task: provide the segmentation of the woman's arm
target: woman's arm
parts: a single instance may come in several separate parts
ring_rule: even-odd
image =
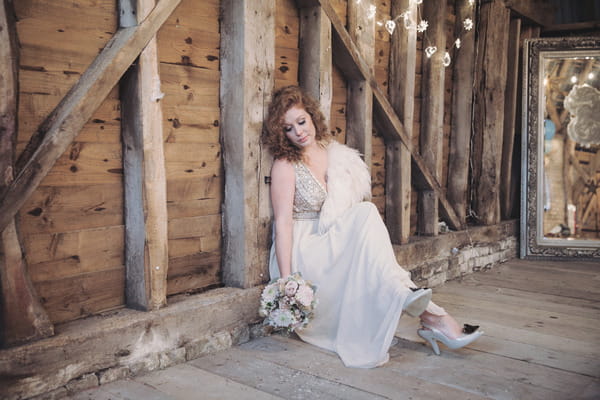
[[[274,162],[271,172],[271,198],[275,222],[275,246],[276,256],[281,277],[284,278],[291,274],[292,243],[293,229],[293,205],[295,190],[295,172],[294,167],[289,161],[279,159]]]

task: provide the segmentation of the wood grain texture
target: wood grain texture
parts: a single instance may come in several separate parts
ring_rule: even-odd
[[[6,227],[0,230],[0,347],[11,346],[53,335],[54,328],[39,300],[37,293],[32,284],[27,268],[27,262],[23,254],[16,219],[11,217]],[[16,156],[18,87],[19,80],[18,71],[19,62],[17,33],[13,2],[8,0],[0,2],[0,83],[0,154],[0,195],[12,184],[15,175],[14,164]]]
[[[494,224],[500,221],[500,174],[503,136],[505,84],[507,65],[507,58],[508,38],[510,22],[510,10],[506,8],[502,1],[495,0],[481,5],[480,32],[477,45],[476,69],[474,82],[475,92],[473,129],[474,133],[472,154],[474,191],[472,207],[477,220],[486,225]]]
[[[461,47],[459,51],[455,52],[452,70],[452,117],[450,141],[448,160],[448,175],[447,194],[449,202],[453,205],[459,219],[464,223],[466,219],[469,167],[471,144],[470,144],[472,125],[471,121],[473,97],[473,83],[475,48],[475,34],[473,30],[461,35]],[[473,6],[469,4],[468,0],[460,0],[456,5],[457,15],[454,29],[455,33],[463,31],[463,22],[465,18],[473,16]]]
[[[2,200],[0,207],[0,229],[4,228],[25,202],[80,130],[111,90],[118,80],[181,0],[166,0],[160,2],[150,15],[138,27],[121,29],[115,35],[58,106],[48,117],[31,140],[17,162],[20,173],[15,178]]]
[[[443,141],[444,95],[445,68],[442,62],[446,46],[445,24],[446,18],[446,1],[436,2],[426,2],[423,6],[424,18],[431,22],[431,26],[427,31],[431,46],[435,46],[438,50],[430,57],[423,60],[421,98],[421,116],[420,149],[425,164],[440,183],[442,182]],[[426,235],[437,235],[439,230],[438,223],[439,216],[438,207],[438,195],[430,190],[419,193],[419,204],[418,233]]]
[[[241,2],[228,0],[221,3],[222,16],[221,47],[221,86],[220,93],[221,115],[221,132],[223,140],[225,187],[223,210],[223,280],[227,286],[249,287],[268,280],[267,259],[270,225],[270,209],[268,189],[263,177],[269,175],[271,156],[261,148],[260,139],[263,121],[274,83],[272,74],[275,60],[275,0],[261,1],[256,0]]]
[[[349,79],[347,85],[346,144],[357,149],[362,155],[365,162],[370,169],[372,165],[372,142],[373,120],[373,96],[371,87],[363,76],[358,79]],[[373,0],[366,0],[361,2],[349,1],[347,20],[348,32],[359,53],[362,57],[371,76],[374,76],[375,36],[375,17],[369,17],[371,6],[374,6]]]
[[[390,103],[404,126],[407,140],[412,140],[412,135],[414,108],[414,99],[416,64],[416,30],[409,30],[400,28],[395,30],[391,38],[389,69],[389,86],[388,90]],[[386,148],[386,222],[392,242],[401,244],[407,242],[411,232],[410,220],[411,216],[411,155],[409,149],[397,143],[389,142]],[[394,0],[392,4],[391,14],[395,16],[400,14],[406,10],[410,11],[412,15],[416,15],[417,4],[408,0]]]

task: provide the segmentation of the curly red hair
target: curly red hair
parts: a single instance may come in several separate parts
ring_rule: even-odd
[[[324,116],[320,110],[319,103],[307,94],[300,87],[291,85],[280,88],[274,94],[268,110],[268,116],[265,122],[265,128],[263,131],[263,141],[276,159],[285,159],[291,162],[296,162],[301,160],[303,150],[292,144],[285,134],[283,127],[283,118],[285,113],[291,108],[295,106],[302,107],[311,116],[315,129],[317,142],[322,143],[328,143],[331,139],[331,135],[327,127]]]

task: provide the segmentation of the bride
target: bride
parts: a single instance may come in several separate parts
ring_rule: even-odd
[[[274,94],[264,132],[264,141],[275,158],[271,172],[271,197],[274,216],[274,238],[269,265],[271,278],[286,277],[296,271],[317,286],[316,297],[320,303],[314,317],[307,327],[297,332],[302,340],[337,353],[345,365],[351,367],[372,368],[386,363],[389,358],[388,352],[402,311],[421,318],[422,327],[417,333],[430,343],[435,353],[439,355],[438,341],[453,349],[466,346],[482,334],[469,324],[463,328],[442,308],[430,301],[432,289],[420,289],[410,280],[410,274],[398,265],[387,230],[375,206],[363,199],[370,199],[371,188],[369,171],[357,151],[336,142],[329,133],[318,103],[296,86],[289,86],[280,89]]]

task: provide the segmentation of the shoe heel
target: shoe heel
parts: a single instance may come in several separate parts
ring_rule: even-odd
[[[439,347],[432,331],[424,330],[418,330],[418,335],[427,341],[431,346],[435,354],[439,356],[441,354],[439,348]]]

